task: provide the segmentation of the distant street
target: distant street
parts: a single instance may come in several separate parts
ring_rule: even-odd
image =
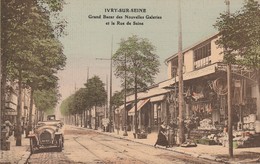
[[[120,139],[105,135],[92,130],[85,129],[73,127],[65,127],[65,146],[63,152],[58,152],[54,149],[41,150],[31,156],[28,162],[32,164],[37,163],[75,163],[145,163],[149,164],[154,163],[165,163],[163,164],[172,163],[195,163],[193,164],[213,163],[213,162],[175,153],[173,152],[158,148]]]

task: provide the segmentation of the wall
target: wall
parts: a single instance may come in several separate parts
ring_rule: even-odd
[[[169,79],[173,78],[171,77],[172,71],[171,73],[172,69],[172,63],[170,62],[166,63],[168,64],[167,71],[167,75],[168,79]]]
[[[211,40],[211,63],[222,62],[223,60],[223,54],[220,53],[224,50],[222,48],[218,48],[218,47],[215,43],[218,38],[214,38],[216,39]]]
[[[183,71],[184,73],[193,71],[194,67],[193,62],[193,50],[191,50],[187,51],[184,55],[184,67]]]

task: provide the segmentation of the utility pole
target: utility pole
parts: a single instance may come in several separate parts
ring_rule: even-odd
[[[0,53],[0,127],[2,127],[2,124],[4,120],[3,117],[2,101],[2,96],[5,96],[3,95],[2,94],[2,50]],[[2,150],[2,143],[0,143],[0,150]],[[0,7],[2,10],[2,4],[0,0]],[[2,20],[2,16],[0,11],[0,20]],[[2,134],[2,130],[1,129],[3,128],[0,128],[0,135],[1,133]],[[2,39],[0,39],[0,45],[2,45],[1,42]],[[2,136],[3,135],[1,135],[0,140],[2,140]],[[1,22],[3,21],[0,21],[0,28],[1,26]],[[1,35],[2,33],[4,31],[1,31]],[[1,27],[0,29],[2,29]]]
[[[232,83],[231,85],[232,79],[232,66],[230,62],[228,62],[227,65],[227,78],[228,96],[227,100],[228,102],[228,133],[229,149],[229,155],[232,159],[233,155],[233,137],[232,120],[232,102],[231,95]],[[227,6],[227,11],[228,17],[230,14],[230,2],[229,0],[225,0],[225,2]],[[227,49],[227,48],[226,45],[224,50],[226,53]]]
[[[109,103],[110,101],[109,105],[110,119],[110,132],[113,132],[113,127],[112,112],[113,114],[112,109],[112,99],[111,101],[112,97],[112,63],[113,49],[113,37],[112,35],[111,46],[111,51],[110,66],[110,99]]]
[[[111,48],[111,55],[110,59],[104,58],[96,58],[96,60],[110,60],[110,86],[109,101],[109,115],[110,127],[109,131],[112,132],[113,132],[113,126],[112,128],[113,123],[112,114],[113,113],[112,108],[112,64],[113,48],[113,37],[112,35]]]
[[[124,112],[125,120],[124,125],[125,123],[124,127],[124,131],[123,136],[128,136],[127,131],[127,121],[128,117],[126,107],[126,53],[125,55],[125,72],[124,87]]]
[[[181,0],[178,0],[178,27],[179,31],[178,44],[178,67],[179,87],[178,98],[179,96],[179,121],[178,125],[179,127],[179,141],[181,145],[185,140],[184,135],[184,122],[183,115],[184,105],[183,88],[183,62],[182,45],[182,30],[181,13]]]
[[[108,99],[109,97],[107,93],[107,102],[105,110],[105,118],[107,118],[107,114],[109,103]],[[108,94],[108,75],[106,75],[106,90]]]

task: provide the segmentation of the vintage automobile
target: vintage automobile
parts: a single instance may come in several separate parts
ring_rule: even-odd
[[[57,150],[61,152],[63,148],[64,144],[64,139],[62,125],[61,121],[57,120],[48,120],[50,121],[46,121],[38,122],[38,123],[34,130],[30,132],[30,133],[28,136],[30,140],[30,148],[31,154],[35,153],[35,151],[43,148],[47,148],[53,147],[57,148]]]

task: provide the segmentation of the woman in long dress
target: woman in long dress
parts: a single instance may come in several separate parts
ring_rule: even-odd
[[[167,149],[169,145],[167,138],[166,137],[167,128],[166,127],[166,123],[164,122],[163,121],[159,129],[158,136],[157,140],[154,146],[155,147],[157,146],[155,145],[166,146]]]

